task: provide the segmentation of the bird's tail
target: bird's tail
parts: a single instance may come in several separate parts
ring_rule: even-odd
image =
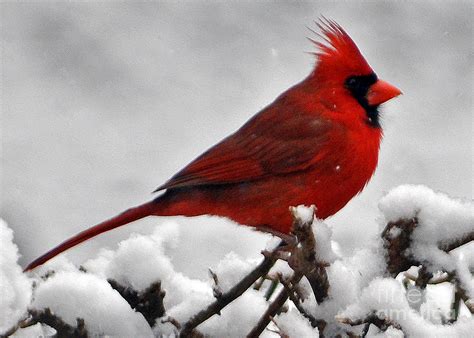
[[[87,240],[100,234],[121,226],[151,215],[157,210],[157,200],[153,200],[144,204],[131,208],[112,218],[83,231],[60,244],[36,259],[27,266],[23,271],[28,271],[33,269],[68,249],[77,245]]]

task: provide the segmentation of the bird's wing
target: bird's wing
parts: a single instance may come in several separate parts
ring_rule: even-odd
[[[292,113],[279,111],[279,109],[269,109],[263,111],[250,120],[239,130],[211,148],[180,171],[164,184],[159,187],[156,191],[173,188],[203,185],[213,185],[235,183],[255,180],[272,175],[286,174],[303,170],[318,162],[319,158],[324,157],[324,145],[329,139],[332,122],[311,114],[298,112]]]

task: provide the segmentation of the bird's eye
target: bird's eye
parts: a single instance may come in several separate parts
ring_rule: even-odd
[[[348,78],[346,82],[346,86],[350,87],[354,87],[356,85],[357,81],[358,80],[354,77],[349,77],[351,78]]]
[[[368,91],[369,87],[377,81],[377,77],[373,72],[372,74],[359,76],[351,76],[346,79],[344,85],[348,89],[349,89],[356,98],[361,98],[366,95],[367,91]]]

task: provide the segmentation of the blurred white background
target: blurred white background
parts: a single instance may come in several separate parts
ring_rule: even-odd
[[[377,173],[364,191],[328,222],[344,252],[349,253],[377,233],[378,201],[390,188],[403,183],[425,184],[452,196],[473,199],[473,119],[472,104],[473,82],[473,9],[471,1],[355,2],[339,1],[284,2],[216,1],[167,2],[117,3],[1,2],[2,63],[1,168],[2,177],[1,215],[13,230],[25,263],[75,233],[127,208],[153,198],[149,193],[202,152],[236,129],[288,87],[303,79],[311,70],[315,60],[307,52],[314,48],[304,37],[312,35],[306,28],[322,14],[337,21],[348,31],[379,76],[400,88],[405,94],[383,108],[384,139]],[[244,256],[258,256],[268,237],[222,220],[201,217],[194,219],[179,219],[182,245],[169,249],[177,269],[186,269],[189,276],[205,276],[208,267],[221,259],[226,252],[235,251]],[[153,218],[130,225],[99,237],[67,254],[78,263],[104,246],[113,246],[132,232],[149,233],[152,224],[166,222],[166,218]]]

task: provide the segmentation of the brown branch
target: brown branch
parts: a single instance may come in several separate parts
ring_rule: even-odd
[[[291,285],[296,286],[304,275],[307,279],[311,286],[317,302],[320,303],[327,297],[329,286],[327,275],[325,268],[328,264],[318,262],[316,258],[316,241],[312,229],[313,218],[307,220],[299,219],[296,208],[291,207],[290,210],[293,216],[293,224],[292,233],[297,241],[290,246],[289,257],[287,260],[289,266],[293,269],[294,273],[289,283]],[[246,337],[258,337],[285,303],[292,293],[287,287],[284,287],[269,306],[256,325],[249,333]]]
[[[270,322],[277,313],[282,307],[285,303],[289,297],[288,291],[284,288],[283,288],[261,317],[255,327],[248,333],[247,338],[255,338],[260,336],[260,335]],[[301,275],[297,275],[295,274],[292,279],[292,283],[297,284],[302,277]]]
[[[8,337],[13,334],[19,329],[29,327],[34,325],[38,323],[45,324],[55,329],[56,333],[55,337],[62,338],[67,338],[71,337],[80,338],[85,338],[89,337],[87,330],[86,331],[84,320],[80,318],[76,318],[77,324],[76,328],[66,323],[59,317],[52,313],[52,311],[48,308],[41,310],[36,310],[30,309],[28,312],[29,317],[21,321],[16,325],[0,336],[1,338]]]
[[[464,236],[455,240],[447,241],[443,241],[443,242],[439,244],[439,248],[444,251],[448,252],[464,245],[472,241],[474,241],[474,231],[473,231],[469,233],[468,233]]]
[[[423,265],[419,268],[417,280],[416,278],[415,282],[415,286],[419,287],[421,289],[425,289],[430,280],[432,279],[433,275],[431,272],[427,271],[426,267]]]
[[[223,293],[211,304],[205,309],[204,309],[192,317],[184,324],[179,336],[182,337],[189,337],[195,328],[203,322],[216,314],[219,314],[222,309],[246,291],[256,281],[261,277],[267,274],[273,265],[275,264],[276,258],[271,255],[266,255],[263,261],[253,270],[238,283],[228,291]],[[283,240],[277,249],[284,245]]]
[[[407,270],[412,266],[417,266],[423,263],[416,259],[409,253],[412,242],[411,237],[414,230],[418,225],[418,221],[416,217],[411,219],[401,219],[395,222],[389,222],[382,233],[381,236],[384,241],[384,246],[387,251],[387,271],[394,277],[399,273]],[[465,234],[462,238],[444,240],[438,244],[438,249],[448,252],[464,245],[474,240],[474,231]],[[394,231],[398,231],[398,235],[393,235]]]
[[[309,283],[312,289],[318,304],[322,302],[328,295],[329,287],[328,277],[326,271],[327,263],[317,261],[316,254],[316,247],[317,243],[312,230],[312,225],[313,219],[309,222],[304,222],[295,216],[296,208],[290,208],[294,219],[293,223],[292,234],[296,237],[298,245],[292,250],[288,263],[294,271],[305,276]]]
[[[151,284],[148,288],[141,292],[139,292],[130,287],[125,287],[114,280],[110,279],[108,281],[112,288],[119,292],[120,295],[128,302],[131,307],[142,314],[150,326],[152,328],[155,324],[156,319],[162,317],[165,313],[165,309],[163,304],[163,300],[165,296],[165,291],[161,290],[161,280]]]
[[[374,313],[372,313],[365,318],[363,319],[353,320],[346,318],[337,318],[337,319],[340,323],[345,324],[352,326],[358,326],[364,324],[368,324],[368,325],[372,324],[376,326],[383,331],[387,330],[389,328],[388,327],[392,326],[396,328],[401,330],[401,326],[399,324],[385,318],[380,318]]]
[[[400,220],[396,222],[389,222],[382,233],[381,236],[384,241],[384,246],[387,251],[387,270],[394,278],[400,272],[408,270],[411,266],[420,264],[408,253],[411,242],[411,236],[415,228],[418,224],[416,217],[408,220]],[[400,232],[397,236],[392,235],[394,231]]]
[[[455,287],[455,301],[457,297],[460,303],[460,299],[461,300],[463,301],[468,309],[471,313],[472,314],[474,314],[474,304],[470,302],[470,300],[467,294],[467,292],[462,285],[460,280],[456,273],[452,274],[452,277],[453,275],[452,282]],[[453,309],[456,311],[454,312],[459,311],[459,306],[458,309]],[[456,320],[457,318],[457,312],[456,314]]]
[[[301,300],[300,302],[301,297],[296,289],[297,285],[292,284],[291,282],[287,280],[280,274],[280,281],[281,283],[287,291],[289,298],[293,303],[298,311],[310,322],[312,327],[314,328],[316,327],[322,332],[327,324],[324,320],[319,320],[309,313],[303,308]]]

